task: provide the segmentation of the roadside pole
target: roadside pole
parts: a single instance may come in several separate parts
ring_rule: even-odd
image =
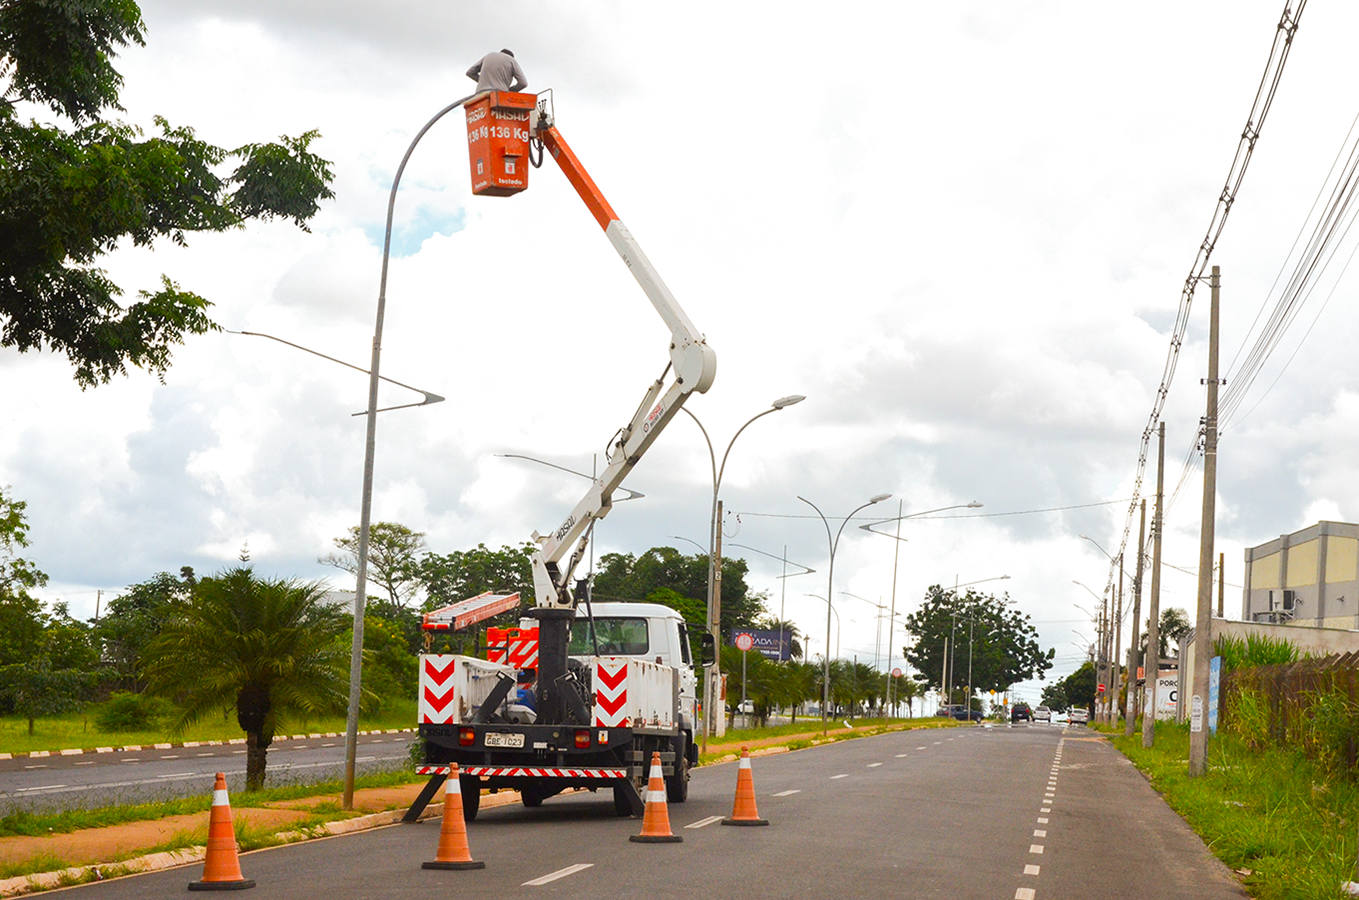
[[[1191,691],[1189,769],[1190,778],[1206,775],[1209,734],[1206,721],[1207,715],[1210,657],[1212,652],[1211,618],[1212,614],[1212,569],[1215,534],[1215,499],[1217,456],[1217,427],[1219,378],[1218,361],[1220,268],[1213,265],[1210,280],[1211,292],[1206,414],[1204,420],[1204,468],[1197,613],[1194,641],[1194,660]]]
[[[1124,579],[1123,556],[1121,552],[1116,560],[1119,572],[1117,599],[1115,610],[1115,634],[1114,653],[1111,659],[1112,671],[1108,687],[1110,693],[1108,726],[1116,728],[1118,724],[1118,695],[1121,682],[1120,659],[1122,649],[1121,638],[1123,611],[1123,593]]]
[[[1141,503],[1137,560],[1137,569],[1134,578],[1134,601],[1130,635],[1128,688],[1126,698],[1125,725],[1125,737],[1130,737],[1134,734],[1137,723],[1137,672],[1138,666],[1142,584],[1145,565],[1146,501],[1144,498]]]
[[[1157,703],[1157,686],[1160,659],[1159,640],[1160,591],[1164,488],[1164,466],[1165,422],[1159,423],[1158,440],[1157,487],[1152,529],[1153,541],[1151,593],[1149,598],[1148,655],[1153,661],[1148,665],[1148,687],[1146,704],[1143,712],[1142,737],[1144,748],[1152,748],[1154,741],[1155,719]]]

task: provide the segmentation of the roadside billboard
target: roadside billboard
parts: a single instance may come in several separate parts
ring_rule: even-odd
[[[1178,691],[1179,687],[1177,670],[1161,670],[1158,674],[1156,685],[1156,704],[1155,715],[1158,720],[1175,720],[1178,703]],[[1150,687],[1146,687],[1144,703],[1150,702]]]
[[[791,650],[792,636],[790,632],[781,632],[777,630],[733,629],[730,637],[732,646],[736,646],[736,635],[750,635],[753,640],[752,650],[759,652],[768,659],[780,661],[786,661],[791,659]]]

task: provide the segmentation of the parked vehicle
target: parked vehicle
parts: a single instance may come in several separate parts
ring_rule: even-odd
[[[1088,709],[1081,707],[1075,707],[1070,710],[1069,719],[1070,723],[1083,725],[1088,724],[1089,718],[1089,713]]]
[[[952,718],[963,721],[981,721],[984,717],[981,711],[974,709],[969,710],[964,704],[954,704],[949,707],[949,714]]]
[[[1033,721],[1038,722],[1051,723],[1052,715],[1050,708],[1040,705],[1033,710]]]
[[[1011,707],[1010,716],[1012,723],[1021,721],[1028,722],[1032,721],[1033,716],[1033,712],[1027,703],[1016,703]]]

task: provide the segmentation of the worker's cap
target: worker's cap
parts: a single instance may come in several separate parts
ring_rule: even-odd
[[[508,49],[502,49],[500,52],[511,57],[515,57],[512,51]]]

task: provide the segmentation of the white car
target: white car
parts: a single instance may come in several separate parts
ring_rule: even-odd
[[[1033,711],[1033,720],[1035,723],[1040,722],[1047,723],[1051,723],[1052,714],[1050,708],[1043,706],[1038,706]]]
[[[1081,707],[1073,707],[1070,712],[1069,717],[1070,724],[1088,724],[1089,716],[1088,709]]]

